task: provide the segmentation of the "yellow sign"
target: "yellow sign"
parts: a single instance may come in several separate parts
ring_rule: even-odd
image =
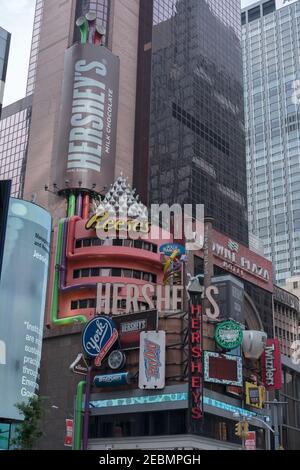
[[[94,214],[87,222],[85,226],[87,230],[93,229],[102,230],[105,232],[109,232],[110,230],[121,231],[131,231],[143,233],[148,234],[150,230],[150,223],[147,221],[143,221],[131,219],[122,219],[110,218],[108,211],[102,214]]]
[[[263,408],[266,395],[266,390],[264,386],[258,386],[252,383],[246,382],[245,386],[246,398],[246,403],[247,405],[255,408],[261,409]]]

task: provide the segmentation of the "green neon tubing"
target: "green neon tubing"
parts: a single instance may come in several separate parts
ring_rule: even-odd
[[[58,326],[62,326],[71,324],[75,322],[86,323],[87,321],[86,317],[82,315],[74,316],[66,318],[58,319],[57,314],[58,316],[58,310],[59,288],[59,271],[57,268],[60,264],[62,247],[63,229],[65,219],[61,219],[58,225],[57,242],[55,262],[55,269],[54,276],[52,297],[51,312],[51,321],[53,325]]]
[[[82,406],[84,389],[86,385],[86,381],[82,381],[78,383],[77,388],[75,407],[75,422],[74,437],[74,441],[73,450],[81,450],[81,440],[82,418]]]
[[[76,24],[80,29],[81,37],[81,42],[82,44],[86,44],[88,40],[89,30],[89,25],[87,20],[84,16],[77,19]]]
[[[68,217],[73,217],[75,215],[76,207],[76,196],[73,194],[72,193],[69,197],[68,204]]]

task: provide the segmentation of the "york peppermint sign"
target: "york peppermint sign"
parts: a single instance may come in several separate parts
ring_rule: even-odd
[[[96,317],[87,324],[83,332],[82,339],[82,343],[83,349],[87,357],[95,360],[95,364],[98,368],[100,366],[103,360],[117,340],[118,338],[118,333],[115,326],[114,322],[110,318],[103,316]]]
[[[119,59],[104,47],[96,47],[91,44],[76,44],[65,52],[65,63],[58,131],[57,154],[57,179],[60,188],[82,188],[100,190],[110,181],[114,179],[114,173],[116,146],[116,135],[119,85]]]

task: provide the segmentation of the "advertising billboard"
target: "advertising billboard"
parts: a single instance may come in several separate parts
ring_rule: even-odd
[[[116,151],[116,138],[118,103],[119,85],[119,58],[115,56],[105,47],[97,47],[91,44],[76,44],[66,50],[58,132],[58,138],[56,150],[56,180],[60,188],[72,188],[93,189],[99,192],[110,182],[114,180],[114,174]]]
[[[166,335],[165,331],[149,331],[140,333],[140,345],[139,368],[139,389],[163,389],[165,385],[166,349]]]
[[[267,339],[267,343],[264,351],[261,357],[262,374],[263,382],[265,386],[268,391],[273,390],[280,390],[282,387],[282,381],[281,352],[280,343],[278,339]]]
[[[205,351],[204,354],[204,380],[207,382],[242,387],[243,383],[242,361],[241,357],[228,355]]]
[[[39,385],[39,373],[42,343],[44,316],[48,276],[51,230],[51,218],[48,212],[38,206],[28,202],[10,198],[0,289],[0,381],[1,387],[0,414],[1,418],[18,420],[22,418],[15,407],[15,403],[24,402],[31,396],[38,393]]]
[[[140,333],[143,331],[152,331],[157,329],[158,323],[158,313],[155,309],[150,311],[143,311],[135,313],[123,315],[114,316],[113,318],[118,330],[121,348],[124,350],[137,349],[140,347]]]
[[[6,227],[8,211],[9,204],[9,200],[11,188],[11,180],[5,181],[0,181],[0,280],[1,278],[1,272],[3,256]]]
[[[116,329],[114,321],[108,317],[102,316],[97,316],[87,323],[82,334],[82,344],[85,355],[89,358],[94,359],[95,367],[100,367],[103,360],[111,349],[118,339],[118,333]]]
[[[266,396],[266,390],[264,386],[259,386],[255,384],[247,382],[245,384],[245,388],[246,404],[249,406],[256,407],[254,408],[262,409],[264,405],[264,403]]]

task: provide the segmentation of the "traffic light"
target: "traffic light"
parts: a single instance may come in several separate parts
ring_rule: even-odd
[[[242,427],[243,423],[241,422],[239,422],[235,424],[235,435],[239,437],[243,436],[242,435]]]
[[[246,438],[248,436],[249,430],[249,425],[248,421],[243,421],[235,424],[235,435],[242,438]]]

